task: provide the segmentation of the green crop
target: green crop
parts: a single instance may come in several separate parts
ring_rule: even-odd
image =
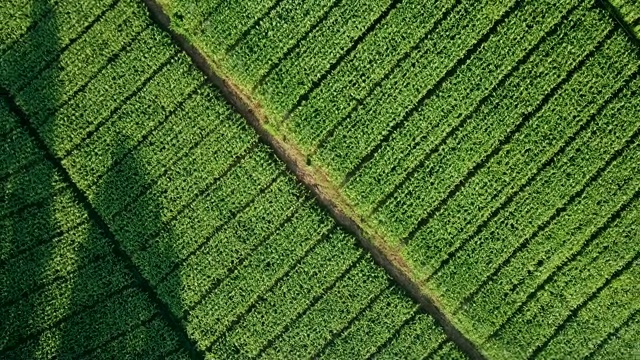
[[[0,255],[0,306],[4,313],[0,328],[0,357],[33,359],[130,357],[179,359],[241,355],[281,357],[286,354],[362,357],[384,350],[410,317],[431,318],[375,264],[372,258],[317,204],[238,113],[227,102],[146,13],[143,4],[130,0],[69,2],[62,0],[30,7],[32,19],[18,17],[7,25],[7,40],[0,57],[0,125],[3,150],[0,154],[0,181],[2,185]],[[276,19],[264,18],[243,36],[244,29],[237,33],[237,59],[254,57],[251,49],[268,45],[263,31],[279,27]],[[283,2],[278,14],[302,18],[305,11],[327,10],[327,18],[344,23],[337,15],[350,5]],[[246,20],[255,21],[271,4],[236,1],[225,11],[242,11]],[[359,20],[343,48],[389,4],[361,2],[368,17]],[[290,41],[271,54],[277,58],[314,24],[285,27]],[[214,1],[201,17],[184,18],[181,23],[197,27],[210,24]],[[435,325],[428,332],[434,338],[447,338],[443,329]],[[388,321],[378,327],[377,318],[388,315]],[[262,74],[264,67],[256,67],[256,74]]]

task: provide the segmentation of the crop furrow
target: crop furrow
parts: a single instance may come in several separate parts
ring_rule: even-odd
[[[372,297],[376,295],[390,284],[386,274],[378,271],[377,267],[369,257],[362,263],[351,272],[335,287],[330,291],[326,292],[325,296],[319,301],[283,335],[260,358],[279,358],[279,354],[287,353],[297,358],[307,358],[320,348],[330,336],[341,328],[367,304]],[[353,289],[358,289],[357,293]]]
[[[600,38],[592,39],[592,47],[572,49],[578,52],[579,57],[566,59],[567,54],[552,56],[554,63],[558,62],[558,67],[551,70],[548,58],[544,58],[542,54],[532,63],[522,69],[520,75],[529,76],[529,72],[542,72],[527,89],[536,96],[527,96],[519,89],[522,85],[517,77],[510,80],[507,87],[502,88],[487,106],[480,110],[472,121],[443,145],[433,157],[421,163],[405,177],[399,185],[374,208],[379,210],[373,214],[373,222],[384,229],[388,239],[395,242],[405,238],[411,242],[412,235],[416,235],[421,227],[429,222],[433,214],[462,187],[461,180],[470,176],[482,168],[488,158],[493,158],[499,150],[536,116],[576,74],[598,54],[599,50],[609,43],[615,32],[611,29],[603,34],[605,41]],[[514,107],[511,103],[507,104],[502,97],[514,98],[510,87],[516,87],[515,91],[521,92]],[[504,119],[499,122],[492,119],[496,113],[502,113]]]
[[[395,341],[398,339],[402,331],[405,331],[406,328],[410,326],[411,323],[415,322],[418,316],[421,312],[421,308],[417,308],[413,310],[410,316],[403,320],[403,321],[394,331],[389,333],[386,339],[375,348],[371,353],[367,355],[366,359],[369,360],[375,359],[386,349]]]
[[[335,346],[337,341],[344,336],[347,332],[352,330],[357,321],[361,319],[379,300],[383,298],[387,291],[393,288],[393,284],[389,283],[386,288],[382,289],[371,297],[362,308],[357,311],[346,323],[341,325],[338,329],[331,334],[328,339],[322,340],[326,342],[309,357],[315,359],[327,358],[331,359],[328,354],[329,349],[333,346]]]
[[[491,5],[478,3],[473,16],[464,16],[459,23],[449,22],[438,30],[426,45],[398,68],[388,82],[383,83],[356,111],[337,126],[333,137],[321,139],[313,153],[313,161],[325,170],[332,181],[341,183],[346,173],[388,129],[438,84],[442,79],[446,78],[485,43],[514,12],[516,8],[513,2],[507,1]],[[455,37],[463,28],[474,36]],[[443,37],[451,40],[452,36],[456,41],[442,41]],[[384,112],[380,113],[379,108],[385,108]]]
[[[572,337],[568,343],[573,344],[572,355],[579,355],[584,350],[579,341],[592,336],[598,336],[603,329],[602,325],[598,327],[595,323],[585,324],[580,328],[574,327],[582,321],[588,321],[602,314],[601,309],[606,308],[612,312],[605,317],[599,318],[601,324],[603,323],[614,328],[618,328],[629,320],[629,316],[623,315],[629,311],[631,315],[639,310],[634,304],[634,300],[640,296],[640,287],[636,282],[640,273],[639,252],[633,259],[615,272],[599,287],[594,291],[581,303],[571,310],[569,314],[545,341],[534,349],[530,358],[548,358],[555,355],[569,355],[564,349],[553,349],[553,345],[558,344],[563,335]],[[622,316],[620,324],[614,323]],[[585,335],[579,336],[579,331]],[[568,336],[567,332],[574,332]]]
[[[372,31],[377,28],[403,0],[394,0],[375,2],[365,0],[354,2],[343,2],[331,12],[321,25],[312,31],[296,50],[290,51],[285,60],[276,68],[272,68],[261,80],[253,90],[253,97],[264,107],[268,117],[272,117],[279,122],[305,94],[309,92],[311,87],[316,87],[348,57]]]
[[[161,63],[151,65],[152,73],[137,78],[142,81],[134,87],[136,88],[130,89],[128,94],[123,93],[120,95],[126,95],[119,99],[113,95],[113,91],[111,94],[113,102],[109,106],[94,104],[94,106],[102,106],[102,110],[109,110],[100,114],[81,114],[80,117],[92,117],[95,119],[89,127],[78,129],[77,133],[82,133],[82,137],[77,138],[59,152],[58,157],[63,159],[73,152],[79,149],[81,146],[98,132],[125,106],[134,98],[138,96],[143,90],[147,86],[153,81],[156,76],[168,67],[171,63],[180,53],[177,50]],[[117,86],[116,84],[110,83],[108,87]],[[134,71],[133,67],[129,67],[127,71]],[[62,117],[62,121],[68,120],[68,118]],[[74,127],[75,127],[78,122],[74,120]],[[63,140],[58,138],[57,143]],[[95,96],[89,96],[89,98],[95,98]],[[154,65],[158,67],[153,68]]]
[[[581,19],[588,10],[574,8],[560,8],[554,18],[551,11],[540,20],[541,24],[526,22],[533,21],[537,18],[528,14],[523,22],[515,17],[510,21],[528,30],[515,28],[508,36],[520,33],[527,34],[526,41],[517,40],[512,41],[520,45],[513,45],[511,41],[499,41],[500,36],[496,36],[475,56],[467,63],[431,98],[412,117],[398,123],[347,175],[341,185],[342,191],[355,205],[357,210],[365,217],[375,211],[375,205],[401,181],[404,175],[417,167],[419,162],[430,158],[457,132],[464,128],[476,112],[483,108],[496,92],[519,73],[520,69],[535,58],[536,54],[559,40],[571,25]],[[523,12],[527,15],[525,8],[520,8],[517,13]],[[537,4],[531,4],[536,10]]]
[[[589,242],[565,261],[531,293],[512,315],[507,318],[489,337],[485,347],[492,352],[509,344],[510,352],[515,356],[530,356],[535,348],[565,318],[570,311],[569,307],[577,306],[592,294],[609,277],[628,265],[630,260],[638,257],[637,228],[629,227],[637,218],[640,209],[637,191],[634,198],[623,206],[612,221],[608,221],[609,227],[601,227]],[[522,334],[519,328],[525,321],[533,325],[529,327],[532,331],[517,339],[515,333]],[[619,239],[617,246],[612,248],[608,245],[614,239]],[[545,317],[536,316],[544,306]],[[543,320],[544,324],[532,328]]]
[[[583,360],[593,360],[596,356],[596,355],[604,350],[608,344],[610,344],[614,339],[619,338],[620,334],[626,329],[631,328],[634,321],[637,322],[640,317],[640,310],[636,310],[628,316],[626,320],[611,330],[604,339],[603,339],[584,356]]]
[[[426,359],[434,353],[448,340],[444,332],[439,329],[439,325],[427,314],[423,312],[418,312],[414,317],[414,319],[401,328],[397,336],[394,338],[376,354],[372,354],[368,359],[397,359],[407,353],[415,354],[416,359]]]
[[[234,38],[233,34],[228,34],[230,37],[220,37],[223,48],[222,54],[226,56],[237,49],[243,41],[265,21],[274,16],[273,14],[281,4],[288,0],[273,0],[273,3],[265,9],[259,9],[263,14],[257,13],[255,17],[250,19],[246,18],[250,23],[246,27],[238,29],[242,32]],[[247,12],[243,9],[238,12]],[[228,39],[233,39],[231,44]],[[237,20],[232,17],[229,19]],[[212,25],[215,22],[211,21]],[[261,1],[260,3],[265,3]]]
[[[455,16],[460,0],[451,2],[446,6],[442,6],[405,2],[406,6],[400,6],[374,31],[340,64],[324,80],[302,97],[301,104],[285,116],[286,128],[294,137],[298,146],[306,153],[313,152],[319,140],[332,135],[339,123],[351,116],[376,89],[390,78],[398,67],[405,62],[424,45],[432,33],[437,31],[448,22],[451,16]],[[407,24],[416,25],[415,29],[406,29],[407,36],[398,38],[396,29]],[[435,13],[419,14],[421,10],[432,9]],[[415,19],[425,19],[426,23],[415,21]]]
[[[532,120],[530,126],[526,128],[480,171],[477,176],[466,183],[467,187],[451,200],[446,209],[431,220],[430,227],[422,237],[444,243],[439,260],[430,259],[430,265],[425,265],[425,269],[435,269],[425,274],[439,284],[446,282],[458,284],[455,290],[448,292],[449,298],[457,298],[456,294],[462,292],[459,275],[454,268],[464,268],[473,252],[478,257],[479,248],[487,239],[480,240],[473,238],[468,242],[469,237],[493,210],[499,210],[506,200],[519,194],[526,184],[530,183],[551,165],[556,163],[557,157],[571,147],[574,155],[580,147],[572,144],[578,137],[582,142],[582,147],[587,147],[590,151],[599,150],[593,146],[589,149],[589,141],[583,141],[584,137],[591,135],[595,146],[598,136],[592,132],[602,131],[601,137],[612,141],[611,146],[620,145],[607,137],[610,128],[596,120],[607,107],[608,102],[619,97],[636,76],[628,72],[637,72],[637,67],[619,61],[620,68],[611,69],[606,60],[598,64],[597,68],[606,72],[585,68],[585,72],[589,74],[580,81],[568,83],[567,88],[574,90],[561,93],[540,116]],[[633,131],[634,122],[616,124],[614,117],[614,122],[621,131],[622,139],[626,139]],[[459,226],[449,226],[446,231],[441,231],[443,223],[456,216],[469,219]],[[597,170],[597,151],[587,163]],[[480,265],[484,261],[475,263],[475,274],[481,273]],[[590,174],[586,171],[582,178],[589,178]],[[558,115],[560,111],[565,111],[564,115]],[[570,187],[569,178],[565,186]],[[548,200],[553,199],[553,195],[549,195]],[[581,78],[579,73],[575,79]],[[492,238],[496,238],[495,232]]]
[[[337,228],[334,224],[323,233],[321,231],[321,236],[315,241],[301,254],[290,263],[286,265],[284,271],[277,275],[268,286],[259,292],[251,302],[251,303],[234,316],[232,321],[221,331],[221,336],[216,339],[207,347],[208,351],[218,346],[226,341],[223,337],[238,330],[241,323],[250,314],[258,309],[259,304],[265,302],[268,295],[276,291],[286,279],[290,277],[294,270],[298,268],[301,264],[306,259],[317,249],[319,245],[326,241]]]
[[[565,142],[564,148],[548,159],[542,170],[535,173],[521,189],[514,193],[506,205],[497,207],[492,219],[490,218],[472,232],[463,233],[459,247],[430,274],[434,282],[440,285],[445,283],[456,284],[456,288],[447,291],[449,297],[454,303],[466,297],[470,291],[475,291],[476,283],[484,281],[484,276],[499,267],[502,259],[510,257],[513,247],[520,248],[520,240],[515,239],[521,236],[525,243],[542,231],[582,194],[591,183],[599,178],[620,155],[629,144],[634,142],[639,130],[637,122],[631,122],[622,114],[632,110],[636,91],[640,83],[636,80],[635,85],[626,89],[622,97],[621,92],[629,83],[632,77],[624,81],[624,83],[609,100],[614,99],[615,103],[611,106],[604,104],[595,116],[599,119],[591,119],[592,124],[585,125]],[[495,255],[492,258],[474,262],[474,274],[456,274],[455,268],[464,268],[469,262],[470,256],[481,256],[490,252]],[[477,203],[479,208],[489,207],[469,196],[468,201]],[[483,186],[473,185],[474,190],[480,193]],[[482,220],[480,216],[467,215],[467,218]],[[434,241],[438,235],[430,234]],[[559,127],[552,126],[556,132]]]
[[[420,307],[406,297],[406,292],[390,282],[390,286],[372,303],[366,307],[362,314],[357,315],[346,327],[342,329],[339,337],[334,336],[332,345],[325,345],[324,349],[318,352],[324,359],[347,358],[358,358],[363,359],[368,358],[383,344],[387,342],[390,334],[397,334],[407,321],[414,318]]]
[[[262,201],[270,202],[269,195],[276,196],[281,194],[275,193],[270,195],[267,191],[276,191],[279,184],[275,183],[273,188],[267,190],[255,204],[255,208],[250,208],[222,231],[218,236],[213,236],[202,251],[204,255],[196,254],[197,257],[205,257],[216,260],[215,265],[211,265],[196,276],[191,275],[196,279],[181,279],[183,284],[200,283],[200,280],[207,279],[201,283],[210,284],[200,289],[179,294],[182,299],[181,305],[186,308],[185,317],[193,328],[205,329],[212,338],[208,343],[214,340],[219,334],[211,334],[227,314],[216,314],[222,318],[213,320],[215,310],[220,309],[227,302],[219,300],[219,294],[229,288],[233,276],[243,275],[242,270],[247,266],[257,264],[251,263],[251,253],[267,241],[271,241],[274,236],[278,234],[278,227],[291,221],[297,213],[303,199],[296,203],[284,202],[284,204],[273,204],[278,211],[287,206],[287,211],[281,211],[274,219],[264,218],[264,229],[249,229],[242,231],[242,226],[247,226],[246,222],[257,217],[256,212],[264,209],[265,205]],[[192,270],[206,261],[191,258],[188,269]],[[222,241],[228,239],[229,243],[223,251],[215,240]],[[203,314],[207,315],[203,318],[193,321],[192,317],[202,316]],[[238,233],[233,238],[229,238],[230,233]]]
[[[169,96],[177,101],[162,111],[157,110],[145,117],[148,110],[153,108],[153,103],[145,103],[137,104],[137,99],[134,99],[132,104],[127,104],[108,124],[85,143],[82,148],[71,153],[62,161],[78,185],[86,191],[100,183],[105,175],[122,166],[126,161],[142,151],[141,149],[153,142],[155,134],[160,133],[162,128],[174,118],[179,111],[183,111],[185,104],[193,99],[200,87],[204,86],[202,79],[200,83],[193,81],[193,87],[186,93],[175,96]],[[106,150],[117,146],[120,139],[117,134],[123,123],[127,124],[127,130],[131,131],[130,125],[137,119],[145,118],[145,123],[148,127],[133,128],[139,138],[134,138],[134,143],[125,150],[107,158]],[[157,104],[157,100],[153,98],[153,94],[149,94],[149,101]],[[137,109],[145,109],[142,113],[138,113]],[[129,110],[129,106],[134,107],[136,110]]]
[[[294,44],[286,48],[275,60],[268,64],[265,71],[261,75],[256,82],[252,85],[251,90],[252,93],[256,92],[257,88],[261,87],[269,76],[270,77],[275,70],[287,59],[293,56],[293,54],[299,50],[318,29],[322,27],[331,14],[338,11],[339,5],[341,5],[342,0],[332,0],[332,3],[327,8],[322,10],[322,15],[312,24],[310,28],[303,33],[302,36],[297,39]]]

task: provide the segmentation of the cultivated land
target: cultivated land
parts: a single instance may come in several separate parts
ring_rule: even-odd
[[[207,81],[190,60],[149,17],[142,2],[131,0],[14,0],[1,12],[2,44],[0,51],[0,133],[3,149],[0,155],[0,181],[2,185],[0,256],[0,359],[88,358],[293,358],[463,359],[467,358],[434,320],[396,284],[346,230],[339,226],[260,140],[256,133]]]
[[[637,38],[640,39],[640,3],[636,0],[610,0],[609,2],[617,13],[620,19],[628,26],[628,30],[634,33]]]
[[[554,1],[497,1],[445,0],[363,1],[241,0],[229,1],[161,0],[172,27],[207,57],[213,72],[224,79],[280,144],[291,149],[291,157],[309,165],[302,171],[326,179],[335,203],[361,226],[366,235],[431,298],[435,299],[454,324],[490,358],[632,358],[639,355],[637,321],[640,308],[640,49],[601,2],[572,0]],[[628,22],[638,5],[629,0],[620,8]]]

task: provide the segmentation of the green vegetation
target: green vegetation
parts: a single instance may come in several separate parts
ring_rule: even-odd
[[[292,0],[270,1],[233,0],[226,6],[201,6],[194,0],[162,0],[174,28],[206,54],[220,73],[249,95],[276,136],[300,150],[312,167],[325,174],[348,206],[393,249],[408,263],[413,277],[439,303],[455,325],[490,358],[632,358],[637,355],[640,276],[636,271],[640,247],[638,196],[640,192],[640,49],[616,22],[604,2],[574,0],[552,1],[457,1],[437,0],[304,2]],[[396,350],[413,337],[416,320],[406,320],[407,327],[377,356],[393,358]],[[631,26],[637,26],[637,1],[611,1]],[[453,358],[457,348],[439,344],[433,357]],[[273,347],[293,351],[293,344],[285,337]],[[300,343],[299,356],[310,355]],[[355,323],[349,336],[359,337]]]
[[[632,359],[640,354],[640,51],[625,29],[640,33],[638,0],[589,1],[585,0],[160,0],[172,27],[211,60],[213,69],[247,95],[275,136],[301,152],[313,170],[323,174],[342,199],[333,199],[384,244],[390,258],[408,269],[408,275],[441,310],[454,327],[489,359]],[[0,359],[90,358],[187,358],[467,359],[459,336],[452,337],[373,261],[354,236],[337,224],[242,118],[147,13],[143,2],[135,0],[8,0],[0,9],[0,181],[3,190],[0,205]]]
[[[640,39],[640,3],[636,0],[608,0],[610,4],[614,6],[618,11],[622,21],[626,23],[631,31]]]
[[[182,358],[315,357],[352,359],[373,356],[426,358],[447,351],[461,354],[439,325],[378,267],[353,236],[337,225],[259,139],[243,118],[231,108],[166,34],[150,20],[141,1],[128,0],[38,1],[13,0],[8,11],[3,8],[2,49],[0,57],[0,135],[4,149],[0,155],[0,181],[2,185],[0,253],[0,306],[2,310],[0,358],[19,359],[70,358]],[[348,8],[363,22],[350,24],[358,34],[387,3]],[[286,12],[326,11],[326,19],[344,20],[331,14],[344,9],[336,4],[309,4],[309,10],[292,1]],[[239,42],[238,51],[264,44],[258,33]],[[296,38],[306,28],[289,26],[290,38]],[[276,47],[270,57],[259,58],[266,63],[280,56]],[[15,11],[21,5],[31,16]]]

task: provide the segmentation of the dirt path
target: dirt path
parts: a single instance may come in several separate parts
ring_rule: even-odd
[[[221,92],[228,102],[244,117],[260,136],[261,140],[272,148],[277,156],[313,194],[321,206],[328,211],[335,220],[354,235],[365,249],[370,252],[377,264],[384,268],[393,279],[406,289],[410,296],[422,306],[443,328],[448,337],[459,346],[461,350],[473,360],[485,359],[473,342],[457,329],[441,309],[437,301],[415,281],[409,268],[397,249],[390,248],[382,237],[377,234],[374,229],[367,227],[364,221],[358,216],[345,199],[329,181],[324,173],[315,167],[307,165],[305,156],[293,145],[268,131],[264,125],[267,120],[258,103],[251,98],[248,93],[239,88],[229,79],[221,76],[216,64],[211,61],[197,48],[192,45],[187,39],[170,28],[170,20],[156,0],[143,0],[149,10],[154,21],[164,30],[170,34],[176,44],[189,55],[194,63]]]

